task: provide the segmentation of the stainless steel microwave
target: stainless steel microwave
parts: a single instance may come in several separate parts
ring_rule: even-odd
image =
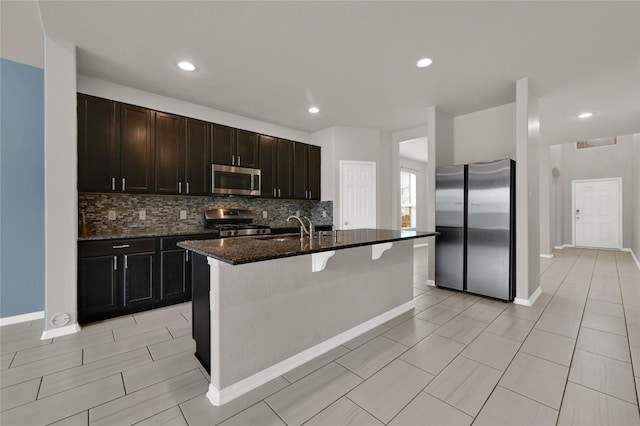
[[[212,164],[212,194],[229,195],[248,195],[259,196],[261,193],[261,173],[260,169],[249,168],[216,164]]]

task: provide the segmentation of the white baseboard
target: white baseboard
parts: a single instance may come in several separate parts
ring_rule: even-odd
[[[552,254],[540,254],[541,259],[542,258],[546,258],[551,259],[555,256]]]
[[[0,318],[0,326],[2,326],[20,323],[39,319],[44,318],[44,311],[34,312],[30,313],[17,315],[8,317]]]
[[[79,324],[75,323],[70,325],[49,330],[43,331],[41,338],[41,340],[44,340],[57,337],[60,337],[65,335],[72,334],[79,332],[81,328]]]
[[[514,304],[516,304],[526,306],[532,306],[540,295],[542,294],[542,290],[539,286],[528,299],[516,298],[514,300]]]
[[[412,300],[378,316],[293,356],[261,371],[240,381],[222,389],[218,389],[211,383],[206,395],[210,402],[215,406],[220,406],[264,384],[289,371],[321,355],[378,326],[415,307],[415,302]]]
[[[636,257],[635,253],[631,250],[630,252],[631,252],[632,257],[634,260],[639,270],[640,270],[640,260]]]
[[[563,250],[565,248],[572,248],[575,246],[572,244],[564,244],[560,246],[554,246],[554,249],[561,250]]]
[[[431,286],[435,287],[436,285],[434,280],[427,280],[426,284],[429,286]]]

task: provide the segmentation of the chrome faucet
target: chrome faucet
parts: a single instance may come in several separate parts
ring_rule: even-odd
[[[300,224],[300,235],[301,241],[304,237],[304,233],[309,234],[309,232],[304,223],[300,217],[296,215],[292,215],[287,218],[287,222],[293,219],[296,219]]]
[[[308,222],[308,232],[310,239],[313,239],[315,235],[315,227],[311,220],[307,217],[305,215],[304,220],[305,218]]]

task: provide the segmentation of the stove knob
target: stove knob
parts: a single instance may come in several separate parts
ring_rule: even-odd
[[[233,231],[233,235],[237,235],[238,233],[237,229],[236,231]]]

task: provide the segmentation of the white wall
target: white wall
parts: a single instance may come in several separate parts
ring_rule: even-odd
[[[638,191],[634,191],[633,168],[633,147],[634,143],[632,135],[618,136],[618,145],[577,150],[574,143],[551,146],[552,148],[559,151],[557,165],[560,175],[555,184],[557,193],[556,197],[557,203],[555,207],[560,212],[561,228],[561,244],[573,244],[572,225],[573,218],[572,203],[572,180],[593,179],[616,177],[622,177],[622,184],[623,248],[631,248],[633,243],[634,216],[633,212],[634,196]]]
[[[0,28],[1,32],[0,43],[0,50],[2,58],[29,65],[40,68],[44,68],[44,58],[43,35],[37,1],[23,0],[25,1],[0,1]]]
[[[549,205],[552,212],[551,217],[550,229],[551,233],[551,241],[555,249],[563,245],[563,202],[562,202],[564,195],[563,188],[561,184],[562,173],[559,171],[562,167],[562,145],[554,145],[549,147],[550,169],[550,173],[553,173],[554,167],[557,171],[558,175],[551,174],[550,191],[549,190],[551,200]]]
[[[633,188],[632,192],[634,196],[632,214],[632,219],[633,235],[631,247],[636,259],[640,262],[640,133],[633,135],[632,163],[633,165],[633,178],[632,176],[633,184]]]
[[[550,150],[548,146],[541,144],[539,146],[540,179],[539,183],[540,189],[540,255],[553,256],[552,230],[551,226],[552,220],[552,208],[551,185],[552,179]]]
[[[515,159],[515,102],[500,106],[460,116],[454,117],[453,121],[454,139],[453,164],[465,164],[475,162],[491,161],[506,158]]]
[[[321,147],[321,197],[322,201],[335,201],[338,193],[334,193],[335,181],[337,181],[337,174],[335,156],[335,128],[332,127],[316,132],[310,135],[310,143]],[[334,218],[336,218],[335,213],[335,205],[334,208]]]
[[[344,127],[333,127],[313,134],[309,138],[313,143],[322,147],[322,199],[327,201],[326,194],[333,194],[334,220],[337,228],[341,228],[339,222],[341,205],[339,197],[339,163],[344,160],[361,161],[370,161],[376,163],[377,199],[376,220],[378,228],[391,228],[391,211],[389,207],[391,202],[391,135],[377,129]]]
[[[45,37],[45,247],[45,313],[46,317],[44,338],[75,332],[77,328],[77,237],[78,233],[77,192],[77,148],[76,75],[76,53],[75,46]],[[51,323],[52,317],[59,313],[67,313],[70,317],[70,323],[61,329]]]
[[[169,113],[181,115],[206,121],[282,138],[308,143],[310,142],[310,134],[305,132],[268,123],[187,102],[124,86],[82,75],[78,75],[77,82],[77,88],[78,92],[131,104]]]

